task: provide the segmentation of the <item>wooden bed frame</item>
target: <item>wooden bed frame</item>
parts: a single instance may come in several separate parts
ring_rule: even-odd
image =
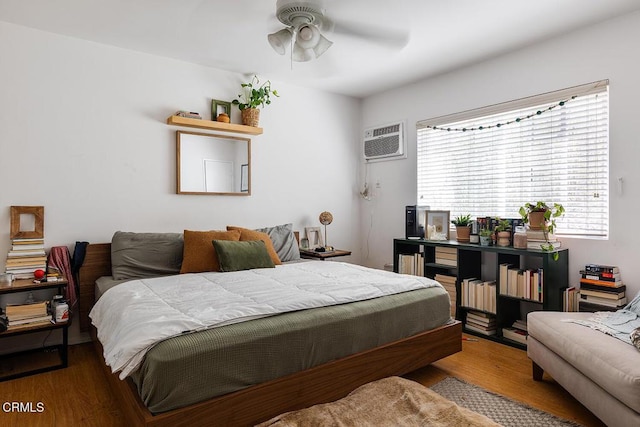
[[[88,314],[94,302],[96,278],[111,275],[111,244],[89,244],[79,277],[80,295],[80,305],[79,309],[81,330],[90,331],[97,352],[103,362],[104,371],[129,425],[142,426],[175,426],[220,425],[239,426],[252,425],[269,419],[281,413],[339,399],[363,384],[392,375],[403,375],[461,350],[461,323],[457,322],[330,362],[290,375],[185,407],[155,415],[149,412],[141,400],[131,379],[120,380],[104,362],[102,347],[96,336],[95,328],[91,326]]]

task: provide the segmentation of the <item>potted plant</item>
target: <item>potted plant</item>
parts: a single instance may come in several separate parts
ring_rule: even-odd
[[[470,236],[471,214],[463,215],[458,216],[450,222],[456,226],[456,238],[458,242],[465,243],[470,243]]]
[[[499,220],[498,224],[495,229],[497,236],[497,240],[496,244],[499,246],[505,247],[510,245],[510,240],[511,234],[510,230],[511,228],[511,224],[508,219]]]
[[[527,203],[518,210],[522,218],[524,223],[528,223],[531,230],[542,230],[545,242],[540,245],[541,249],[547,251],[553,251],[555,248],[553,243],[554,241],[553,235],[556,227],[556,219],[562,216],[566,212],[562,204],[555,203],[551,206],[542,200],[535,203]],[[557,260],[558,256],[556,252],[553,258]]]
[[[264,107],[271,103],[271,95],[278,97],[277,90],[271,89],[271,82],[268,80],[261,84],[258,78],[254,75],[250,83],[241,83],[242,91],[238,96],[239,99],[235,99],[231,102],[235,105],[238,105],[242,115],[242,124],[257,127],[259,123],[259,115],[260,111],[258,107]]]
[[[491,230],[486,228],[482,228],[479,233],[480,245],[483,246],[490,246],[492,240],[491,235],[493,234]]]

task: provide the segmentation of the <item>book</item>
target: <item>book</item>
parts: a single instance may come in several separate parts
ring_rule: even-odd
[[[617,288],[623,286],[623,282],[621,281],[613,281],[615,282],[601,280],[597,280],[581,278],[580,281],[581,286],[584,284],[598,285],[604,287]]]
[[[619,268],[620,267],[614,266],[594,264],[587,264],[585,267],[585,271],[591,273],[599,274],[606,273],[613,274],[620,273]]]
[[[578,310],[578,302],[579,292],[576,287],[568,287],[563,292],[563,312],[574,312]]]
[[[611,307],[620,308],[627,304],[627,298],[625,297],[618,299],[614,299],[602,298],[597,296],[587,295],[583,293],[580,293],[580,300],[595,304]]]
[[[617,308],[599,304],[588,302],[583,300],[579,300],[579,312],[587,312],[610,311],[617,311]]]
[[[497,330],[495,329],[486,330],[473,325],[466,324],[465,327],[468,330],[489,336],[497,334]]]
[[[560,249],[561,247],[561,242],[559,241],[548,242],[546,241],[529,241],[528,239],[527,244],[527,249],[542,250],[543,250],[543,247],[547,248],[550,244],[552,245],[554,249]]]
[[[622,281],[620,273],[600,273],[602,274],[591,273],[584,270],[580,270],[583,279],[596,280],[614,282]]]
[[[524,320],[518,319],[520,320],[516,320],[512,325],[513,328],[519,329],[524,331],[528,331],[528,329],[527,322]]]
[[[503,337],[516,342],[526,345],[527,341],[528,333],[524,331],[516,328],[508,327],[506,328],[502,328],[502,333]]]
[[[8,324],[8,326],[26,325],[36,323],[43,323],[49,321],[50,323],[52,319],[52,315],[43,315],[45,316],[32,317],[16,320],[9,319]]]
[[[485,326],[494,325],[496,320],[496,318],[487,314],[479,312],[473,312],[469,311],[466,318],[468,323],[470,322]]]
[[[7,304],[5,311],[6,316],[10,320],[18,320],[30,317],[34,317],[47,315],[47,304],[46,300],[41,302],[37,302],[30,304]]]
[[[625,293],[624,291],[617,293],[597,291],[586,289],[580,288],[580,295],[584,295],[612,300],[617,300],[621,299],[625,297]]]

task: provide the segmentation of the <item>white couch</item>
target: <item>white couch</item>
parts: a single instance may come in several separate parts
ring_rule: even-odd
[[[544,371],[607,425],[611,427],[640,426],[640,351],[633,346],[613,337],[585,326],[564,321],[571,318],[587,320],[593,313],[540,312],[528,313],[528,339],[527,352],[533,363],[533,376],[535,380],[541,380]]]

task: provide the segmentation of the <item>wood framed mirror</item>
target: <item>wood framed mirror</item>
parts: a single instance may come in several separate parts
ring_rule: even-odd
[[[180,131],[176,131],[177,187],[177,194],[206,195],[232,195],[247,196],[251,194],[251,142],[249,138],[221,135]]]

